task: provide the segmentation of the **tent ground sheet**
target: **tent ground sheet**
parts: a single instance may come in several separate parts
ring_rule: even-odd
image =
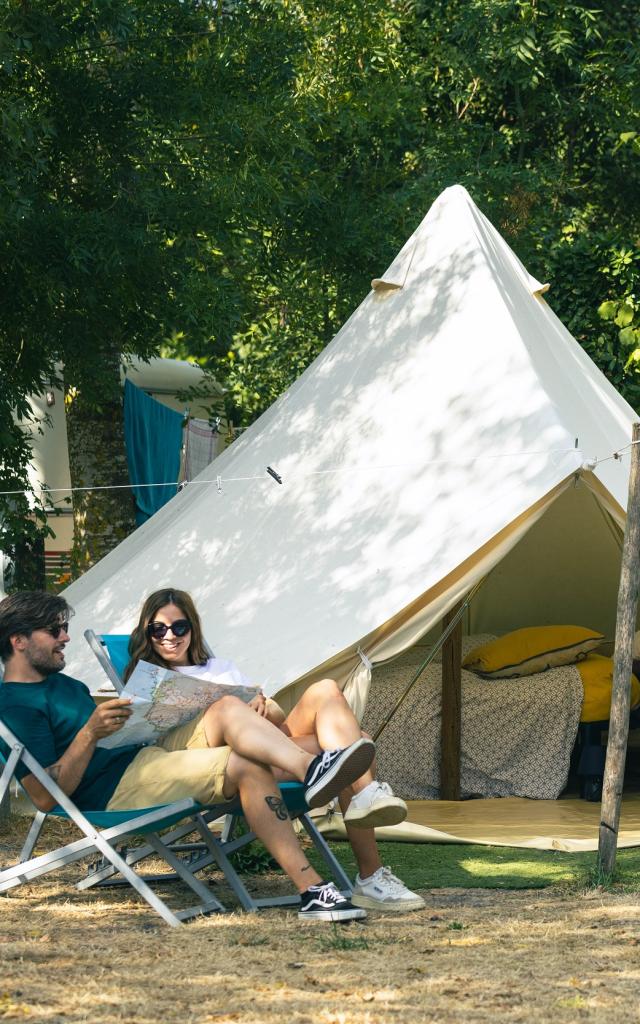
[[[425,800],[409,801],[408,819],[401,825],[377,829],[376,834],[379,839],[395,841],[476,844],[577,852],[597,850],[601,805],[576,798],[562,798],[558,800],[534,800],[512,797],[501,799],[481,799],[456,802]],[[618,847],[640,846],[640,794],[633,793],[623,798]],[[333,839],[345,837],[341,813],[329,813],[320,818],[320,830]]]

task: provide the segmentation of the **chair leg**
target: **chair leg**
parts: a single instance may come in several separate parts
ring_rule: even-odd
[[[19,857],[19,862],[22,863],[30,859],[38,839],[47,816],[46,812],[37,811],[33,819],[27,836]]]
[[[213,894],[207,885],[195,877],[193,873],[156,834],[149,835],[149,841],[158,855],[166,861],[180,877],[182,881],[190,887],[202,901],[202,905],[179,912],[180,921],[192,916],[209,913],[214,911],[224,912],[226,908]]]
[[[117,879],[112,883],[108,882],[117,872],[113,865],[104,859],[90,869],[85,877],[76,886],[80,889],[87,889],[96,885],[123,884],[121,879]],[[192,844],[182,844],[181,840],[196,830],[195,824],[192,820],[185,824],[182,824],[163,834],[162,841],[176,852],[180,853],[184,851],[187,845],[191,851],[195,852],[202,848],[202,843]],[[156,852],[149,842],[129,850],[124,855],[127,864],[132,866]],[[178,880],[179,875],[173,874],[162,876],[164,881],[171,881]],[[150,876],[145,879],[151,881],[159,880],[159,876]]]
[[[230,844],[225,844],[216,839],[208,828],[205,820],[198,817],[197,826],[204,843],[209,851],[209,855],[198,859],[193,865],[193,870],[199,870],[208,864],[215,861],[223,873],[227,882],[241,905],[245,910],[252,911],[256,909],[256,902],[251,896],[229,859],[224,847]],[[243,843],[244,835],[240,841],[239,845]]]
[[[347,898],[351,896],[352,892],[351,882],[340,863],[333,853],[324,837],[319,831],[307,813],[299,815],[299,818],[306,832],[332,873],[339,889]]]

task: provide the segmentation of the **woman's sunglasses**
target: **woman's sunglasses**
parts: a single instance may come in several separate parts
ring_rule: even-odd
[[[147,627],[147,632],[150,637],[156,640],[163,640],[170,629],[174,636],[179,638],[184,636],[191,631],[191,624],[188,619],[180,619],[175,621],[170,625],[160,622],[150,622]]]

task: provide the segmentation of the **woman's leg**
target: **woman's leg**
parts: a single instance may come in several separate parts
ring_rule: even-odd
[[[326,679],[310,685],[284,722],[282,728],[287,731],[298,745],[302,746],[302,737],[309,736],[315,738],[321,748],[353,742],[357,738],[366,737],[345,698],[334,680]],[[389,785],[375,783],[375,763],[346,789],[340,801],[345,818],[345,826],[368,831],[380,825],[392,825],[401,822],[406,817],[407,809],[405,802],[394,796]],[[372,832],[371,839],[360,842],[357,838],[352,844],[355,853],[359,852],[369,866],[378,860]]]
[[[372,761],[375,748],[372,742],[361,737],[343,747],[334,747],[320,758],[312,756],[280,729],[237,698],[228,696],[217,701],[208,708],[201,720],[207,745],[211,747],[228,746],[239,755],[285,772],[305,785],[305,797],[309,806],[314,807],[325,803],[368,769]]]
[[[363,736],[362,731],[342,692],[334,680],[324,679],[309,686],[286,719],[283,728],[297,744],[302,745],[301,741],[303,737],[314,737],[322,750],[332,749],[347,746]],[[371,768],[352,784],[352,793],[358,792],[373,781],[374,775]]]
[[[345,821],[345,829],[358,866],[358,872],[361,878],[367,878],[379,869],[382,865],[373,828],[354,828]],[[352,786],[347,788],[339,796],[339,804],[344,817],[353,794]]]
[[[303,781],[307,770],[312,760],[312,755],[305,751],[279,729],[237,698],[225,696],[210,706],[204,714],[203,721],[207,743],[210,747],[229,746],[238,754],[249,759],[281,769],[299,781]]]
[[[369,877],[381,866],[381,862],[376,842],[374,828],[360,829],[351,827],[345,823],[348,838],[358,866],[358,871],[361,878]],[[295,742],[302,747],[312,755],[320,753],[321,749],[315,736],[307,736],[295,737]],[[341,809],[344,815],[353,795],[353,785],[345,788],[339,796],[339,801]],[[277,780],[282,781],[291,780],[291,774],[275,770],[274,775]]]

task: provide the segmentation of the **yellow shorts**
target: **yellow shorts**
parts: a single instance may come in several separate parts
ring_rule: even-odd
[[[204,712],[191,721],[170,731],[155,745],[142,748],[127,768],[107,806],[107,810],[138,809],[172,802],[181,798],[190,797],[204,804],[220,803],[226,800],[223,789],[228,761],[231,751],[228,746],[210,748],[207,744],[203,721]]]

